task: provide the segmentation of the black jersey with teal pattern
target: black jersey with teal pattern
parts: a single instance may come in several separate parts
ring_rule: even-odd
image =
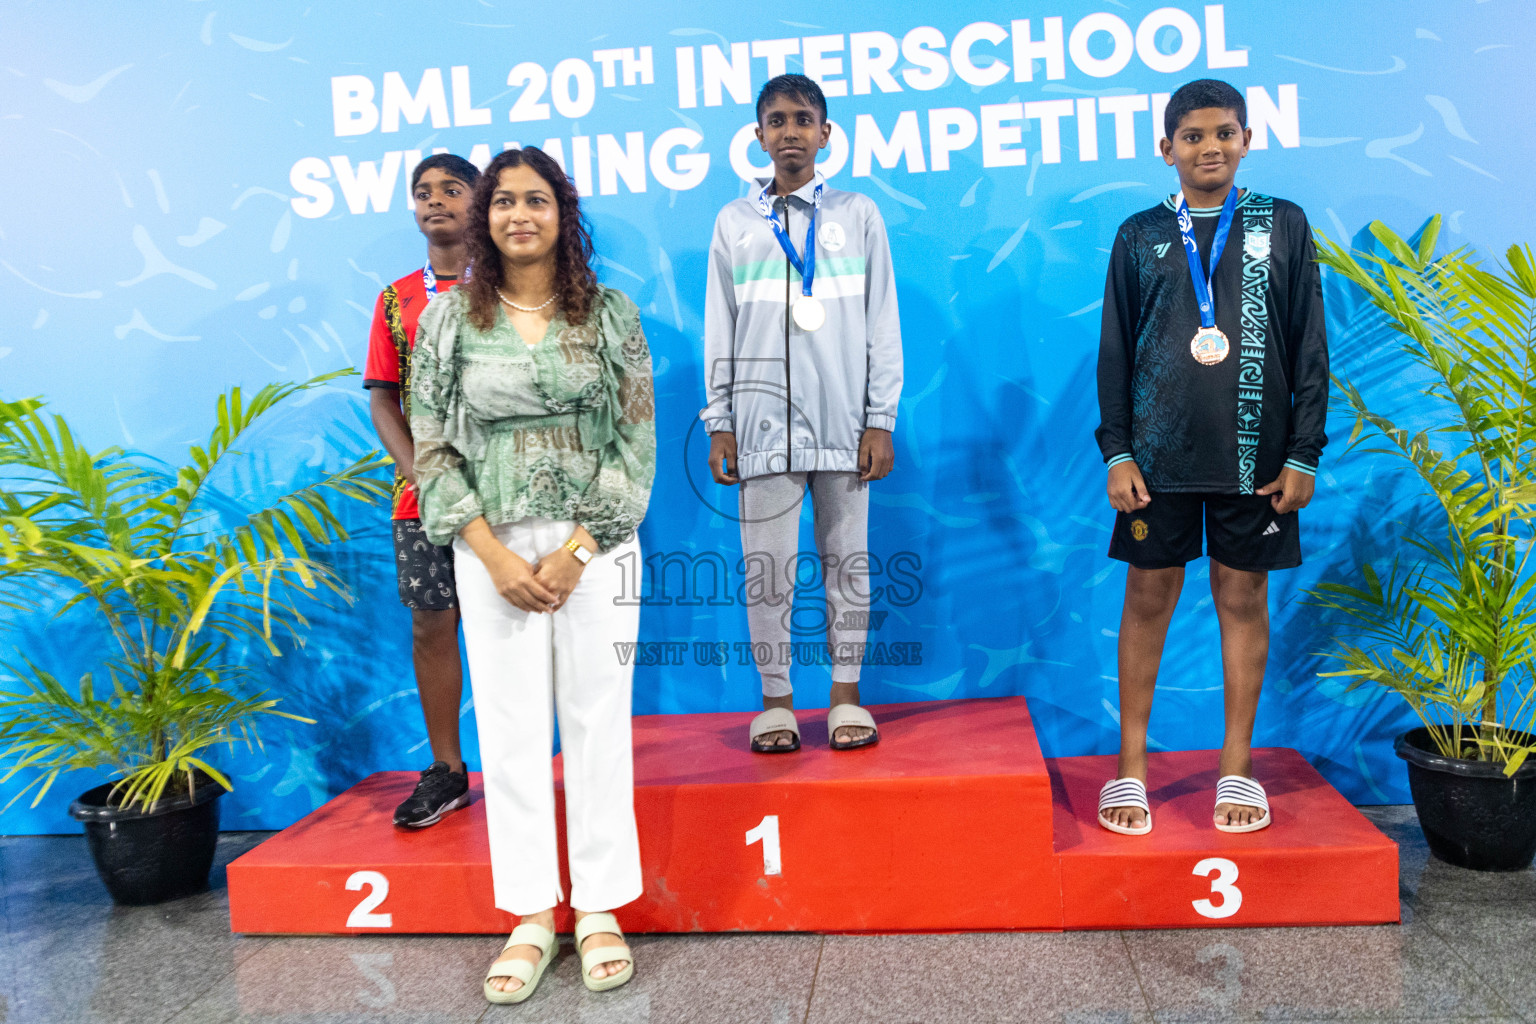
[[[1107,464],[1134,459],[1151,491],[1250,493],[1275,479],[1285,465],[1314,474],[1324,445],[1329,380],[1327,343],[1318,266],[1307,218],[1296,204],[1248,191],[1242,196],[1213,283],[1216,324],[1230,341],[1230,353],[1219,363],[1204,366],[1192,356],[1190,344],[1201,323],[1172,198],[1127,219],[1119,229],[1111,255],[1104,300],[1098,370],[1101,423],[1095,434]],[[1192,210],[1194,235],[1207,266],[1219,210]]]

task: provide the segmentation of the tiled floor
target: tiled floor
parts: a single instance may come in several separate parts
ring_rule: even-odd
[[[1366,812],[1402,846],[1403,925],[1387,927],[1049,934],[826,936],[788,934],[636,937],[637,978],[623,989],[594,996],[581,986],[569,944],[534,998],[518,1007],[489,1007],[480,996],[480,974],[499,948],[495,937],[246,938],[229,934],[222,865],[265,837],[261,834],[225,834],[211,892],[154,908],[114,908],[95,876],[82,839],[71,837],[0,838],[0,878],[5,930],[0,952],[0,1023],[122,1021],[137,1024],[444,1022],[526,1022],[588,1024],[933,1024],[1259,1021],[1475,1021],[1536,1023],[1536,872],[1498,875],[1462,871],[1429,858],[1410,807],[1386,807]]]

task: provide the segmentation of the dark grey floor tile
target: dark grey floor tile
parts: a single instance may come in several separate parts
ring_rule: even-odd
[[[9,929],[7,925],[6,904],[8,893],[4,864],[3,847],[7,841],[6,837],[0,837],[0,1022],[8,1022],[11,1018],[11,1008],[14,997],[14,990],[17,973],[15,962],[10,949]]]
[[[1423,903],[1442,905],[1470,903],[1496,903],[1523,902],[1531,913],[1536,910],[1536,870],[1528,869],[1521,872],[1480,872],[1454,866],[1428,855],[1427,850],[1421,864],[1405,864],[1400,868],[1404,891]]]
[[[7,877],[4,991],[6,1024],[39,1021],[102,1022],[163,1022],[232,971],[241,958],[260,948],[268,940],[237,937],[229,933],[223,865],[251,844],[246,836],[235,834],[221,840],[211,890],[152,907],[115,907],[94,870],[83,836],[11,837],[0,850]]]
[[[6,912],[8,929],[25,931],[33,923],[39,921],[51,925],[77,919],[96,919],[113,904],[96,873],[83,836],[7,837],[0,847],[6,878]]]
[[[1342,928],[1286,928],[1133,932],[1125,935],[1143,987],[1161,1024],[1248,1020],[1403,1020],[1510,1015],[1513,1010],[1470,973],[1447,944],[1424,923]]]
[[[569,941],[535,997],[520,1007],[489,1007],[480,995],[480,980],[499,943],[495,937],[246,938],[229,934],[223,865],[268,836],[264,833],[224,834],[209,891],[155,908],[115,908],[97,878],[82,836],[0,838],[0,1024],[52,1021],[217,1024],[240,1022],[450,1022],[538,1020],[540,1024],[644,1022],[822,1024],[1056,1021],[1079,1024],[1159,1021],[1291,1020],[1515,1021],[1519,1010],[1536,1007],[1536,981],[1529,965],[1536,945],[1536,873],[1490,874],[1462,871],[1430,858],[1410,806],[1362,809],[1400,844],[1405,899],[1403,927],[1107,933],[872,936],[740,935],[632,937],[638,968],[634,983],[609,993],[587,993]],[[908,983],[917,963],[922,985]]]
[[[1420,908],[1418,919],[1438,934],[1482,980],[1514,1010],[1523,1014],[1528,1021],[1536,1022],[1536,908],[1529,903],[1512,902],[1499,904],[1472,903],[1450,906],[1426,904]]]
[[[116,908],[96,872],[84,836],[7,837],[0,845],[0,864],[5,874],[5,908],[7,929],[25,934],[35,927],[54,928],[68,921],[97,921]],[[265,832],[221,833],[207,891],[142,910],[179,922],[183,926],[228,934],[226,866],[230,862],[272,834]]]
[[[202,935],[215,942],[230,942],[225,870],[227,863],[257,843],[268,833],[226,833],[221,836],[206,891],[150,907],[116,907],[94,869],[84,837],[63,836],[11,837],[0,850],[8,880],[5,895],[7,933],[17,941],[33,941],[63,934],[67,926],[109,926],[114,939],[135,940],[140,929]]]
[[[1357,810],[1380,829],[1393,837],[1399,844],[1410,843],[1424,844],[1422,832],[1418,827],[1416,814],[1412,804],[1400,804],[1396,805],[1358,805]]]
[[[1084,1024],[1150,1022],[1149,1012],[1121,937],[1115,932],[1081,932],[1064,934],[1011,933],[877,936],[828,936],[822,955],[807,1024],[923,1024],[1016,1022]]]
[[[69,928],[69,935],[50,942],[14,942],[11,951],[12,982],[7,993],[10,1011],[6,1024],[34,1021],[109,1022],[165,1021],[211,985],[230,975],[242,952],[233,945],[217,945],[146,929],[125,930],[114,922],[104,927]],[[265,940],[244,947],[249,950]]]
[[[489,936],[449,937],[370,936],[366,937],[275,937],[240,962],[232,973],[179,1011],[170,1024],[237,1024],[241,1022],[300,1022],[318,1024],[348,1022],[386,1024],[467,1024],[478,1019],[487,1006],[480,989],[484,969],[499,949],[498,939]]]
[[[1439,905],[1475,902],[1536,901],[1536,868],[1518,872],[1479,872],[1453,866],[1432,856],[1429,851],[1412,804],[1359,808],[1380,829],[1400,845],[1400,887],[1406,899]]]
[[[632,981],[619,989],[601,993],[588,992],[580,979],[580,963],[570,939],[564,936],[560,955],[548,970],[535,995],[519,1007],[492,1007],[483,1020],[488,1022],[536,1019],[542,1024],[796,1024],[805,1020],[823,937],[816,935],[782,934],[630,936],[629,941],[635,955],[636,972]],[[484,964],[495,956],[493,947]]]
[[[1366,1024],[1525,1024],[1522,1018],[1514,1016],[1476,1017],[1404,1016],[1395,1016],[1386,1018],[1365,1018]],[[1155,1018],[1157,1024],[1211,1024],[1212,1020],[1240,1022],[1248,1020],[1242,1017],[1216,1018],[1208,1016],[1185,1017],[1160,1013]],[[1339,1018],[1286,1018],[1286,1024],[1338,1024]]]
[[[0,836],[0,937],[7,929],[7,912],[6,908],[9,892],[5,863],[5,847],[14,841],[13,837]]]

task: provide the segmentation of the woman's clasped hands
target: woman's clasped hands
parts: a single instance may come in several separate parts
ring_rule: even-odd
[[[499,556],[487,568],[499,594],[518,609],[534,613],[552,613],[562,607],[580,580],[584,567],[569,551],[562,547],[531,564],[514,552],[504,549],[504,556]]]

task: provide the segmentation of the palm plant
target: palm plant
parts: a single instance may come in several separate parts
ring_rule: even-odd
[[[25,657],[4,666],[16,684],[0,694],[0,760],[7,768],[1,783],[27,770],[37,774],[10,802],[33,790],[36,807],[62,772],[79,769],[104,770],[114,779],[113,805],[153,809],[174,780],[183,778],[190,792],[199,771],[228,790],[231,782],[209,761],[211,750],[239,743],[259,746],[258,720],[272,716],[311,722],[277,710],[278,701],[251,691],[249,669],[233,662],[232,642],[253,640],[275,657],[284,638],[301,644],[307,623],[299,599],[327,592],[351,600],[337,573],[311,556],[311,547],[345,540],[348,534],[330,505],[335,498],[375,501],[390,489],[377,472],[385,460],[375,451],[254,513],[232,517],[216,505],[210,480],[261,418],[289,397],[355,372],[348,369],[297,383],[267,385],[247,402],[238,386],[218,397],[216,425],[205,444],[190,447],[188,463],[171,471],[115,446],[95,453],[82,446],[62,417],[44,415],[40,400],[0,401],[0,606],[22,611],[57,603],[59,616],[83,605],[94,611],[111,635],[114,650],[97,671],[87,672],[73,689]]]
[[[1357,583],[1324,583],[1310,591],[1313,602],[1341,614],[1342,631],[1326,654],[1344,667],[1325,676],[1346,677],[1353,687],[1373,682],[1403,696],[1421,717],[1441,755],[1500,763],[1512,775],[1536,748],[1536,610],[1531,597],[1536,578],[1536,379],[1536,266],[1529,246],[1510,246],[1505,265],[1491,270],[1464,248],[1434,258],[1441,217],[1433,217],[1414,241],[1404,240],[1378,221],[1369,226],[1383,252],[1359,252],[1319,237],[1319,262],[1358,287],[1398,333],[1401,349],[1427,376],[1426,394],[1436,402],[1438,427],[1413,431],[1373,410],[1352,382],[1334,377],[1353,425],[1349,448],[1394,457],[1408,465],[1443,512],[1444,538],[1409,532],[1413,561],[1394,560],[1384,575],[1366,563]]]

